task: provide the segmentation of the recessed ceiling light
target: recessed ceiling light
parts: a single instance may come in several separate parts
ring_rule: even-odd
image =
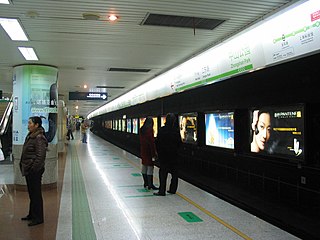
[[[9,0],[0,0],[0,4],[10,4]]]
[[[112,14],[108,16],[108,18],[110,21],[114,21],[118,19],[118,17],[116,15]]]
[[[78,109],[78,106],[75,106],[76,109]]]
[[[28,41],[28,39],[21,26],[18,20],[16,19],[0,18],[0,23],[11,39],[15,41]]]
[[[87,88],[87,85],[85,83],[84,88]]]
[[[33,60],[37,61],[39,60],[33,48],[31,47],[18,47],[19,50],[22,54],[26,60]]]

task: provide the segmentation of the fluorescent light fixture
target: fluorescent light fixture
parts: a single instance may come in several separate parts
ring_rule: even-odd
[[[28,41],[28,39],[20,24],[18,20],[16,19],[0,18],[0,23],[9,36],[13,41]]]
[[[33,48],[29,47],[18,47],[19,50],[22,54],[26,60],[37,60],[35,61],[39,60]]]
[[[9,0],[0,0],[0,4],[10,4]]]

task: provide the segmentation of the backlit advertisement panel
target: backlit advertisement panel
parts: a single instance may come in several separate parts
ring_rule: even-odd
[[[138,128],[139,130],[138,123],[138,119],[137,118],[133,118],[132,121],[132,133],[137,134],[138,134]]]
[[[258,154],[273,155],[278,155],[276,156],[304,160],[304,110],[303,106],[293,106],[291,107],[279,107],[255,109],[250,112],[251,118],[251,124],[250,128],[251,132],[250,147],[250,151]]]
[[[29,118],[33,116],[37,116],[42,117],[42,126],[45,131],[45,135],[49,143],[53,144],[57,144],[57,119],[58,87],[58,69],[54,67],[35,65],[23,65],[14,67],[13,78],[13,99],[14,103],[13,114],[13,145],[22,145],[29,131],[27,127]]]
[[[158,122],[157,117],[152,117],[153,121],[153,129],[154,137],[156,137],[158,132]],[[140,118],[140,128],[142,127],[146,119],[147,118]]]
[[[197,114],[195,113],[186,113],[188,114],[183,114],[179,115],[179,123],[180,133],[181,139],[183,143],[187,143],[196,144],[197,142]]]
[[[132,123],[131,119],[127,119],[127,132],[130,133],[131,133],[132,129]]]
[[[205,114],[205,125],[206,133],[205,131],[206,137],[206,145],[210,146],[221,147],[225,148],[234,149],[234,112],[217,112],[215,113],[209,113]]]

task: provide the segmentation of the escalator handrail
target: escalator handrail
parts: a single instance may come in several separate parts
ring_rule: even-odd
[[[11,112],[12,112],[13,106],[12,95],[11,98],[7,106],[0,123],[0,136],[4,134],[5,134],[8,125]]]

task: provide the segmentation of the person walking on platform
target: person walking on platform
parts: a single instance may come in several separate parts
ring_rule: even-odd
[[[20,169],[23,177],[25,175],[30,200],[29,211],[28,215],[26,217],[22,217],[21,220],[26,220],[31,221],[27,226],[32,226],[37,225],[43,223],[44,219],[43,208],[43,201],[41,188],[41,184],[42,176],[45,170],[45,161],[48,142],[44,135],[44,130],[42,126],[42,122],[41,118],[36,116],[37,117],[30,117],[28,123],[28,128],[29,132],[26,138],[23,146],[20,164]]]
[[[178,184],[178,150],[182,142],[176,122],[176,116],[170,112],[166,117],[166,121],[165,126],[161,127],[158,133],[157,140],[156,142],[159,160],[160,165],[159,174],[160,185],[159,188],[159,192],[153,194],[155,195],[160,196],[165,196],[166,186],[167,179],[168,173],[171,173],[171,182],[170,187],[168,193],[175,194],[177,190]]]
[[[151,117],[147,117],[145,120],[143,125],[140,129],[140,135],[139,133],[140,141],[140,153],[142,161],[142,174],[144,182],[144,188],[148,187],[148,189],[158,190],[158,188],[153,185],[153,178],[154,164],[153,159],[155,159],[157,155],[156,151],[154,135],[153,130],[153,120]]]
[[[73,132],[74,128],[74,126],[73,119],[72,118],[68,120],[67,129],[67,140],[70,140],[70,136],[72,141],[73,140],[74,140]]]

